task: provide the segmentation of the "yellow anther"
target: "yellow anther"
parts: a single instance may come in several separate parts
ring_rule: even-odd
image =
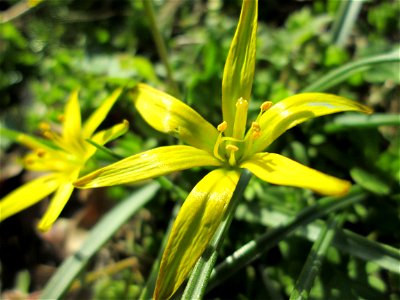
[[[255,132],[260,132],[261,130],[261,128],[258,122],[252,122],[251,129]]]
[[[237,146],[230,144],[226,146],[226,150],[234,152],[238,151],[239,149]]]
[[[43,134],[43,136],[49,139],[52,139],[54,136],[51,131],[45,131],[41,134]]]
[[[261,134],[261,128],[258,122],[252,122],[251,128],[252,132],[253,139],[254,139],[258,138]]]
[[[35,152],[38,157],[40,158],[44,157],[44,156],[46,153],[46,151],[42,149],[37,149]]]
[[[48,140],[53,140],[55,137],[53,132],[49,130],[45,130],[47,131],[43,131],[43,133],[42,133],[44,137],[50,139]]]
[[[262,103],[260,107],[261,112],[264,112],[268,110],[273,104],[274,103],[270,101],[266,101]]]
[[[42,122],[39,124],[39,128],[43,131],[49,131],[51,128],[50,124],[46,122]]]
[[[228,125],[226,121],[224,121],[217,126],[217,130],[222,133],[223,132],[225,131]]]
[[[63,121],[64,123],[65,118],[66,117],[62,114],[61,114],[57,116],[58,121],[62,123]]]
[[[24,161],[26,165],[32,165],[34,162],[35,161],[31,158],[26,158]]]

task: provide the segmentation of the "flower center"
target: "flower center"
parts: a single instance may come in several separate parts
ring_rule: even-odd
[[[248,101],[242,98],[236,101],[236,108],[232,136],[225,136],[224,133],[227,127],[231,125],[224,121],[216,127],[219,132],[219,135],[214,146],[214,156],[223,161],[226,161],[231,166],[235,166],[239,164],[253,144],[254,140],[260,137],[261,133],[261,128],[259,124],[259,120],[263,113],[269,109],[272,105],[272,101],[264,101],[260,107],[260,112],[255,121],[251,125],[247,134],[245,136],[246,129],[248,106]]]

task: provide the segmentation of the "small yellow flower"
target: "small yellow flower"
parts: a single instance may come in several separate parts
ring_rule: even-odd
[[[222,86],[222,111],[223,121],[216,128],[190,107],[171,96],[144,84],[138,84],[132,94],[134,105],[145,120],[155,129],[178,137],[188,145],[165,146],[134,155],[78,179],[75,185],[82,188],[106,186],[136,182],[194,167],[206,166],[216,168],[203,178],[193,189],[182,206],[173,226],[162,260],[154,294],[154,299],[166,299],[172,296],[186,278],[197,260],[201,256],[220,223],[234,191],[242,168],[250,170],[255,176],[269,183],[307,188],[326,195],[343,195],[349,190],[350,183],[313,170],[279,154],[263,152],[268,146],[287,130],[311,118],[343,111],[358,111],[370,114],[370,109],[353,101],[335,95],[319,93],[308,93],[291,96],[273,105],[267,101],[261,105],[259,115],[247,129],[247,114],[255,66],[257,18],[258,2],[254,0],[244,0],[236,33],[232,42],[224,70]]]
[[[81,122],[81,116],[78,98],[78,92],[74,91],[67,102],[62,120],[62,134],[58,133],[47,123],[39,124],[43,134],[49,141],[44,141],[38,138],[4,128],[0,128],[0,133],[31,149],[24,159],[24,165],[27,170],[44,172],[43,176],[31,181],[8,194],[0,202],[0,222],[5,219],[36,203],[55,191],[55,193],[45,214],[38,224],[38,228],[43,231],[48,230],[56,220],[70,197],[74,188],[72,183],[76,180],[88,160],[98,149],[85,140],[88,139],[98,144],[102,145],[124,133],[128,128],[127,121],[104,130],[94,133],[97,128],[102,122],[121,93],[121,89],[118,89],[104,101],[102,105],[94,112],[82,127]]]

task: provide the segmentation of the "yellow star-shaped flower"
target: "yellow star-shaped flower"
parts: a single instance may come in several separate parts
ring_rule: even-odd
[[[121,93],[120,88],[107,98],[82,126],[77,90],[72,93],[65,107],[61,134],[54,131],[48,123],[41,123],[41,129],[48,142],[19,132],[0,127],[0,133],[33,150],[24,159],[25,168],[32,171],[43,172],[43,175],[14,190],[0,201],[0,222],[5,219],[36,203],[52,193],[55,192],[48,208],[38,225],[39,230],[45,231],[49,229],[58,217],[72,193],[74,188],[73,183],[79,176],[86,163],[96,152],[97,148],[86,141],[88,139],[99,145],[103,145],[124,133],[128,128],[127,121],[96,133],[94,132],[104,119]]]
[[[186,278],[196,262],[206,248],[222,219],[238,181],[242,168],[247,169],[259,178],[269,183],[307,188],[326,195],[344,195],[348,190],[351,183],[316,171],[278,154],[263,152],[268,146],[287,130],[311,118],[343,111],[358,111],[370,114],[370,109],[358,103],[335,95],[319,93],[307,93],[295,95],[282,100],[274,105],[270,102],[264,102],[261,106],[259,115],[247,129],[247,113],[255,66],[256,39],[258,0],[245,1],[243,3],[240,18],[224,69],[222,87],[222,110],[223,122],[215,127],[207,121],[189,106],[169,95],[144,84],[138,84],[132,94],[134,105],[144,119],[157,130],[176,136],[188,145],[165,146],[134,155],[92,173],[78,180],[76,186],[86,188],[137,182],[194,167],[216,167],[197,184],[186,199],[175,221],[162,259],[154,295],[154,299],[166,299],[172,296]]]

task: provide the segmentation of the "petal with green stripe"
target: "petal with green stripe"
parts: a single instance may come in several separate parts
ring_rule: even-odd
[[[54,147],[45,140],[19,132],[14,130],[3,127],[0,127],[0,138],[3,136],[12,140],[33,150],[36,149],[41,149],[50,151],[54,150]]]
[[[33,205],[41,200],[56,190],[60,183],[60,177],[53,173],[52,174],[46,175],[33,180],[27,183],[16,189],[3,198],[0,202],[0,222],[11,216]]]
[[[113,140],[126,133],[129,127],[129,122],[125,120],[121,123],[115,125],[110,128],[97,132],[91,139],[93,142],[101,146],[102,146],[108,142]],[[91,145],[89,146],[88,144],[88,149],[85,155],[85,160],[89,159],[92,155],[96,152],[97,148]]]
[[[179,138],[189,145],[205,150],[212,154],[215,142],[218,136],[218,130],[213,126],[194,110],[183,102],[165,93],[144,84],[138,84],[132,94],[134,104],[136,108],[148,124],[157,130],[166,133],[171,134]]]
[[[278,154],[270,153],[257,153],[240,165],[241,168],[245,168],[252,172],[256,176],[265,181],[273,184],[291,186],[310,189],[320,194],[327,195],[345,195],[351,186],[350,182],[336,178],[332,176],[324,174]]]
[[[238,181],[240,175],[238,171],[221,169],[218,169],[211,172],[207,175],[196,185],[187,198],[181,208],[175,221],[163,255],[157,280],[154,295],[154,299],[169,299],[186,278],[191,270],[206,248],[213,235],[220,224]]]
[[[49,206],[46,211],[44,215],[41,219],[38,225],[39,230],[44,231],[49,230],[58,217],[65,206],[71,195],[73,191],[74,187],[72,183],[79,175],[79,170],[76,170],[70,177],[59,186],[55,194],[51,200]]]
[[[105,186],[109,186],[128,183],[133,183],[165,175],[173,172],[200,166],[217,166],[222,165],[220,161],[206,151],[189,146],[183,145],[171,146],[160,147],[137,154],[95,171],[79,179],[74,183],[76,187],[85,188],[89,188]]]
[[[66,105],[65,106],[63,119],[63,138],[66,144],[71,143],[76,143],[77,137],[79,137],[81,133],[81,115],[79,102],[78,97],[78,90],[74,90],[71,94]]]
[[[98,127],[103,121],[120,95],[122,91],[122,89],[116,89],[110,96],[106,98],[99,108],[96,109],[90,116],[87,121],[83,124],[82,134],[84,138],[88,138],[91,137]]]
[[[371,114],[372,110],[366,106],[346,98],[330,94],[320,93],[303,93],[286,98],[274,105],[261,116],[259,123],[261,130],[261,135],[254,142],[251,153],[254,153],[262,151],[287,130],[307,120],[321,116],[346,111],[356,111]]]
[[[232,134],[235,115],[235,105],[237,100],[241,97],[249,102],[251,93],[255,67],[256,51],[257,18],[258,14],[258,0],[244,0],[242,3],[242,8],[237,28],[233,39],[230,48],[224,69],[222,85],[222,104],[223,120],[227,122],[228,126],[226,132],[229,137]]]

